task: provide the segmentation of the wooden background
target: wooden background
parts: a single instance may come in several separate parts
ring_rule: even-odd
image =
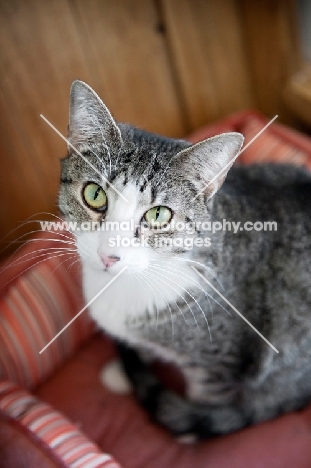
[[[27,225],[12,232],[26,218],[39,212],[56,212],[56,199],[59,176],[59,158],[65,155],[66,145],[39,116],[42,112],[64,135],[67,127],[69,89],[73,79],[79,78],[91,85],[106,103],[117,120],[129,122],[149,130],[176,137],[183,136],[203,124],[211,122],[237,110],[254,107],[271,117],[278,113],[281,121],[295,125],[295,120],[285,105],[282,92],[288,80],[298,68],[300,61],[297,37],[296,4],[293,0],[28,0],[0,0],[0,169],[1,173],[0,194],[0,247],[31,228]],[[45,218],[38,213],[37,218]]]

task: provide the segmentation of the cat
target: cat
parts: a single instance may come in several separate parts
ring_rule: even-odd
[[[238,133],[224,133],[195,144],[179,139],[171,139],[141,130],[129,124],[116,123],[106,106],[88,85],[78,80],[73,82],[70,95],[69,140],[68,155],[62,162],[59,207],[64,218],[82,227],[83,223],[95,223],[98,228],[75,231],[76,246],[82,261],[84,294],[87,302],[105,289],[90,306],[90,314],[99,326],[118,341],[125,369],[141,402],[157,421],[178,435],[192,433],[201,438],[231,432],[274,417],[286,411],[302,408],[311,398],[311,241],[311,175],[306,169],[287,165],[232,165],[242,147],[244,137]],[[148,363],[153,357],[175,363],[183,374],[186,384],[185,395],[181,396],[164,387],[150,371]],[[274,221],[277,229],[266,232],[244,229],[247,223]],[[203,230],[204,223],[240,222],[241,229]],[[274,349],[223,301],[217,290],[273,345]],[[117,226],[114,230],[104,229],[111,222]],[[191,230],[179,228],[188,224],[195,227]]]

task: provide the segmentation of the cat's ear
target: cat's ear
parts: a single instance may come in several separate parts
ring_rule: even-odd
[[[70,92],[69,124],[68,131],[68,139],[73,147],[81,151],[93,143],[102,144],[110,149],[118,149],[122,143],[121,133],[117,125],[106,106],[90,86],[79,80],[75,80],[72,84]]]
[[[211,198],[217,191],[221,187],[230,168],[239,154],[244,140],[243,134],[233,132],[219,135],[200,142],[189,147],[178,153],[174,158],[175,161],[186,176],[194,182],[198,189],[198,191],[202,191],[207,199]]]

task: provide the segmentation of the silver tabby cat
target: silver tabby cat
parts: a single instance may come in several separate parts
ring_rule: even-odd
[[[305,169],[283,165],[233,166],[227,174],[244,141],[240,133],[223,134],[193,145],[186,141],[166,138],[140,130],[130,125],[116,123],[102,101],[89,86],[76,80],[71,87],[68,156],[63,160],[59,201],[60,210],[67,221],[76,221],[81,228],[74,233],[83,268],[83,284],[86,302],[108,286],[90,306],[90,313],[99,326],[118,340],[125,367],[140,400],[156,419],[177,434],[193,432],[201,437],[229,432],[273,417],[285,411],[301,408],[311,397],[311,176]],[[186,379],[186,397],[180,397],[162,386],[144,362],[145,354],[176,363]],[[266,232],[242,229],[207,232],[201,229],[205,221],[215,222],[241,222],[276,221],[278,230]],[[222,300],[216,289],[280,352],[275,351]],[[94,222],[93,229],[81,230],[86,222]],[[204,281],[198,272],[206,278],[210,285]],[[195,226],[191,232],[185,227]]]

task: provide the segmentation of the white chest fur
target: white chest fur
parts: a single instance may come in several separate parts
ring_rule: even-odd
[[[185,265],[174,265],[175,261],[171,261],[167,268],[137,273],[133,273],[125,271],[110,284],[108,284],[115,277],[104,271],[100,271],[84,265],[84,290],[87,303],[91,301],[100,291],[107,287],[90,306],[90,313],[92,317],[98,324],[102,328],[110,334],[134,344],[143,344],[144,340],[139,335],[139,326],[135,327],[135,322],[138,325],[147,319],[156,322],[164,309],[168,311],[165,316],[169,318],[169,307],[176,307],[176,302],[187,295],[186,291],[190,291],[198,281],[192,269]],[[177,266],[183,272],[177,276],[176,271]]]

